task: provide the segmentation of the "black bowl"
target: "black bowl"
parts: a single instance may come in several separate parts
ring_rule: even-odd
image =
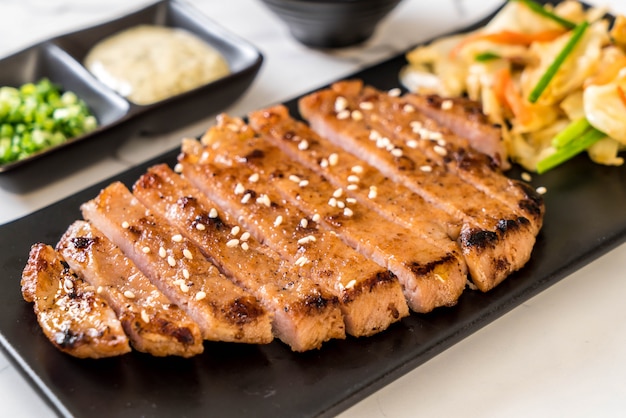
[[[294,38],[308,46],[322,48],[331,48],[344,47],[360,43],[370,38],[379,23],[401,0],[262,0],[264,4],[285,22]]]

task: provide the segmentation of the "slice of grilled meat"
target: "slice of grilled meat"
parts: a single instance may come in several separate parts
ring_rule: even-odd
[[[27,264],[23,272],[21,283],[23,297],[26,301],[34,303],[35,314],[44,334],[59,350],[79,358],[101,358],[121,355],[130,351],[128,340],[115,313],[105,300],[98,295],[95,288],[73,273],[65,261],[51,246],[39,243],[32,246]]]
[[[345,328],[337,297],[328,294],[306,277],[300,275],[291,263],[282,263],[279,255],[268,248],[260,245],[244,228],[232,221],[227,213],[217,210],[217,206],[188,182],[165,165],[151,167],[134,185],[133,192],[136,197],[154,212],[165,218],[187,238],[196,244],[211,261],[236,283],[258,298],[267,310],[273,313],[273,333],[295,351],[304,351],[321,347],[322,343],[333,338],[345,338]]]
[[[395,275],[366,258],[345,244],[336,236],[318,225],[314,217],[308,217],[302,212],[280,200],[253,191],[260,183],[268,181],[267,173],[251,172],[242,184],[239,180],[241,176],[240,167],[235,167],[226,155],[215,152],[214,158],[209,157],[217,143],[204,148],[197,140],[185,140],[179,160],[185,176],[214,202],[241,222],[256,239],[270,247],[288,262],[298,267],[301,273],[320,285],[324,290],[338,297],[345,322],[346,332],[354,336],[367,336],[384,330],[391,324],[408,315],[408,308],[403,296],[401,287]],[[216,140],[234,141],[245,141],[249,133],[240,130],[234,125],[221,123],[210,131]],[[255,158],[253,153],[246,158]],[[212,164],[211,159],[220,164]]]
[[[165,356],[172,355],[190,357],[203,352],[203,341],[198,325],[194,322],[180,309],[169,301],[127,257],[107,238],[97,229],[85,221],[75,221],[68,229],[57,244],[57,249],[63,256],[71,268],[97,289],[97,293],[105,299],[114,310],[124,329],[134,349],[156,356]]]
[[[228,158],[232,161],[241,161],[253,152],[258,155],[235,167],[244,179],[251,172],[265,173],[270,182],[257,182],[255,191],[269,196],[279,194],[306,213],[308,217],[319,216],[320,222],[336,233],[338,237],[355,249],[391,271],[398,277],[410,308],[417,312],[428,312],[437,307],[454,305],[465,287],[467,276],[466,266],[456,245],[446,237],[448,248],[443,249],[420,237],[418,233],[382,218],[352,199],[349,188],[336,188],[319,175],[290,159],[269,141],[260,135],[244,141],[223,141],[216,151],[220,158]],[[349,184],[358,185],[358,180]],[[231,119],[230,124],[238,121]]]
[[[347,107],[351,103],[344,97],[361,88],[359,83],[339,83],[331,88],[311,94],[300,100],[300,111],[318,133],[379,169],[382,173],[405,186],[421,196],[431,204],[438,207],[459,220],[463,225],[459,239],[473,280],[480,290],[487,291],[502,281],[512,272],[522,267],[529,258],[535,241],[537,229],[527,217],[521,216],[510,209],[509,205],[489,196],[451,171],[444,165],[437,164],[415,148],[410,156],[405,154],[404,146],[394,142],[392,138],[382,136],[365,121],[361,110]]]
[[[161,292],[182,309],[198,324],[205,339],[219,341],[267,344],[273,339],[271,328],[271,317],[252,295],[237,286],[221,274],[215,266],[206,259],[197,247],[166,222],[153,214],[133,196],[121,182],[115,182],[101,191],[99,195],[81,206],[84,218],[88,220],[124,252]]]

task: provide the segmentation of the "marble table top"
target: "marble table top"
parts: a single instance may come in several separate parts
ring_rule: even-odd
[[[623,244],[434,358],[345,411],[342,417],[442,417],[455,416],[474,417],[623,416],[626,405],[626,308],[621,298],[626,292],[626,244]],[[370,40],[359,46],[330,51],[310,49],[299,44],[290,37],[284,25],[257,0],[187,0],[229,30],[254,43],[264,53],[265,61],[257,79],[241,99],[225,110],[234,115],[291,98],[405,50],[414,44],[450,30],[464,26],[485,15],[499,4],[499,0],[444,0],[436,1],[404,0],[384,21]],[[105,21],[152,2],[143,0],[83,1],[79,0],[0,0],[0,57],[47,38]],[[205,119],[166,135],[133,137],[113,155],[71,175],[32,191],[22,193],[0,188],[0,224],[16,219],[177,146],[183,136],[200,134],[213,123],[214,114]],[[55,414],[5,356],[0,353],[0,417],[47,417]],[[613,11],[626,14],[626,3],[621,0],[589,1],[610,5]]]

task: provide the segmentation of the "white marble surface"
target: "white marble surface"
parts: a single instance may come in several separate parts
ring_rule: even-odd
[[[516,417],[539,416],[596,417],[623,416],[626,406],[626,313],[622,298],[626,291],[623,271],[626,267],[626,244],[581,270],[344,412],[343,417],[450,417]],[[230,30],[255,43],[265,56],[264,66],[250,90],[227,111],[238,116],[256,108],[287,99],[341,77],[369,64],[395,54],[424,39],[471,22],[494,7],[499,0],[447,0],[435,1],[405,0],[379,28],[374,37],[364,45],[332,52],[307,49],[290,38],[284,26],[256,0],[189,0],[203,12]],[[0,57],[43,39],[109,19],[151,2],[144,0],[0,0]],[[182,136],[199,134],[212,122],[209,116],[204,120],[166,136],[133,138],[115,156],[39,189],[22,194],[0,189],[0,224],[16,219],[176,146]],[[0,353],[0,417],[48,417],[54,414],[4,356]],[[607,0],[612,9],[626,14],[626,3],[621,0]]]

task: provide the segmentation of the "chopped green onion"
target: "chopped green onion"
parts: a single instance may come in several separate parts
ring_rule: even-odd
[[[569,20],[563,18],[553,13],[548,10],[542,5],[532,0],[516,0],[524,4],[534,12],[542,16],[552,20],[558,23],[567,29],[574,29],[577,24]]]
[[[552,63],[540,79],[535,87],[531,92],[528,99],[530,103],[535,103],[539,98],[558,71],[560,67],[568,56],[573,50],[578,42],[582,37],[589,24],[586,20],[573,29],[571,37]]]
[[[571,140],[564,146],[556,150],[556,152],[546,157],[537,163],[537,172],[541,174],[555,167],[572,158],[588,148],[595,143],[607,135],[602,132],[592,127],[581,136]]]
[[[490,61],[496,59],[500,59],[501,57],[500,55],[493,52],[486,51],[488,52],[479,53],[475,55],[475,61],[479,62],[483,62]]]
[[[569,124],[565,129],[555,136],[552,140],[552,145],[556,148],[562,148],[570,142],[575,139],[582,136],[586,131],[593,127],[584,117]]]

